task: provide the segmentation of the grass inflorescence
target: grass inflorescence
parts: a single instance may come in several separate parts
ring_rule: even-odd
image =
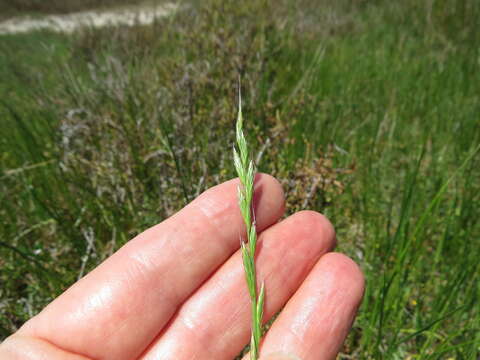
[[[239,104],[238,115],[236,125],[236,136],[237,148],[233,148],[234,159],[234,163],[240,182],[238,190],[239,207],[246,226],[247,241],[241,240],[241,250],[247,284],[251,302],[252,334],[251,332],[250,360],[257,360],[259,351],[260,340],[262,335],[262,323],[265,291],[264,293],[264,283],[262,282],[259,294],[257,291],[257,280],[255,262],[257,239],[256,223],[253,205],[255,166],[251,157],[243,131],[243,123],[241,94],[239,89]]]

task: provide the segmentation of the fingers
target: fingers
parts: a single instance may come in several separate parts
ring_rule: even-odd
[[[238,251],[194,294],[185,303],[161,336],[152,345],[144,355],[143,360],[164,359],[190,360],[215,359],[233,359],[249,340],[251,324],[250,319],[250,301],[247,289],[240,251]],[[333,228],[326,218],[319,214],[311,211],[305,211],[296,214],[264,231],[259,238],[257,260],[258,278],[264,280],[266,288],[265,320],[274,315],[295,292],[321,255],[334,248],[335,237]]]
[[[316,265],[298,291],[288,303],[265,337],[261,349],[261,360],[271,360],[289,359],[314,360],[324,360],[335,359],[351,326],[362,298],[364,289],[364,278],[357,265],[346,256],[336,253],[329,253],[322,257]]]
[[[237,192],[238,180],[232,180],[207,191],[171,218],[139,235],[96,269],[72,287],[20,330],[21,334],[45,339],[60,348],[95,359],[132,359],[137,357],[151,342],[176,311],[178,306],[227,259],[239,248],[240,238],[244,231],[244,227],[237,204]],[[276,222],[283,212],[283,193],[277,181],[269,175],[257,175],[255,189],[255,203],[258,227],[263,229]]]
[[[0,347],[0,359],[11,360],[90,360],[82,356],[66,352],[47,342],[37,338],[30,338],[14,335],[5,340]]]

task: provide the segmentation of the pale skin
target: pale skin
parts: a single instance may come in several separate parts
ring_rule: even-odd
[[[236,198],[238,180],[231,180],[208,190],[172,217],[140,234],[82,279],[67,290],[0,345],[0,358],[6,360],[98,360],[102,359],[127,360],[168,360],[232,360],[250,340],[250,307],[239,248],[244,229]],[[284,211],[284,197],[280,184],[269,175],[258,174],[255,183],[255,209],[259,239],[256,259],[259,279],[265,281],[265,321],[284,308],[261,343],[260,356],[262,360],[334,360],[351,326],[364,292],[364,278],[357,265],[345,255],[331,252],[335,245],[335,232],[329,221],[321,214],[311,211],[302,211],[280,221]]]

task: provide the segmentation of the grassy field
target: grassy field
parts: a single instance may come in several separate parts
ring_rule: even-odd
[[[139,232],[171,215],[204,189],[235,176],[230,151],[233,142],[238,73],[242,78],[247,135],[257,150],[259,169],[279,177],[287,193],[289,214],[305,207],[324,212],[336,226],[340,249],[360,263],[368,279],[364,303],[343,351],[347,359],[478,359],[480,355],[480,221],[480,108],[479,35],[480,3],[474,0],[402,1],[242,1],[206,0],[195,4],[152,26],[89,31],[69,37],[47,32],[0,36],[0,339],[10,334],[54,297]]]

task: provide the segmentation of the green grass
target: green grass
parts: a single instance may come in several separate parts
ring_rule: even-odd
[[[316,1],[241,2],[209,0],[197,4],[154,26],[92,31],[71,38],[46,32],[0,37],[0,224],[0,337],[8,335],[79,277],[84,267],[87,272],[140,231],[164,219],[208,187],[235,176],[230,153],[224,150],[235,141],[234,125],[238,74],[242,76],[247,139],[261,156],[257,167],[278,177],[286,188],[289,214],[305,207],[324,212],[336,226],[340,249],[359,262],[368,279],[365,299],[343,352],[359,359],[477,359],[480,355],[479,270],[480,140],[480,79],[478,63],[480,3],[473,1],[438,0],[425,4],[413,0],[399,1],[340,2]]]

